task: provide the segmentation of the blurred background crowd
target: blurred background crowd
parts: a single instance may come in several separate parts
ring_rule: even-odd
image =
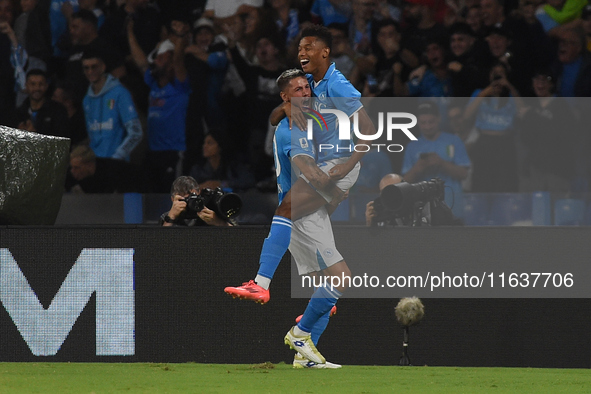
[[[297,49],[300,31],[310,24],[327,25],[333,36],[331,60],[365,97],[414,97],[437,100],[436,128],[460,137],[473,166],[462,187],[468,192],[589,191],[589,106],[585,97],[591,97],[591,7],[586,0],[73,0],[0,0],[0,124],[44,134],[67,137],[73,141],[66,189],[70,192],[101,193],[124,192],[168,193],[173,180],[180,175],[193,175],[202,187],[220,187],[237,192],[252,189],[274,192],[275,184],[271,143],[273,130],[267,121],[271,112],[281,101],[275,79],[287,68],[299,67]],[[380,179],[387,173],[402,173],[404,153],[381,151],[366,155],[358,189],[377,192]]]

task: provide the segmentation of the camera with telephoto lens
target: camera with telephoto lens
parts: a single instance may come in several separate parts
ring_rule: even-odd
[[[386,186],[381,192],[380,196],[374,200],[374,206],[377,216],[377,222],[381,222],[386,221],[403,225],[415,226],[428,225],[453,224],[454,218],[451,210],[444,201],[444,181],[438,178],[433,179],[412,184],[405,182]]]
[[[239,195],[232,193],[224,193],[220,187],[214,189],[204,188],[199,195],[192,193],[187,197],[183,199],[187,204],[187,212],[194,214],[201,211],[205,207],[215,212],[218,216],[227,221],[228,221],[239,214],[242,207],[242,201]]]

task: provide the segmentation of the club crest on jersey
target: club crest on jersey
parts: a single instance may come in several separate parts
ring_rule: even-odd
[[[107,107],[112,110],[113,108],[114,110],[115,105],[115,101],[114,99],[110,99],[108,100],[107,101]]]

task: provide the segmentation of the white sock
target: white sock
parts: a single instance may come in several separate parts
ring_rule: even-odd
[[[307,332],[302,330],[296,325],[293,330],[294,331],[294,335],[298,337],[302,337],[309,336],[310,334],[310,332]]]
[[[271,280],[272,279],[259,275],[258,274],[255,278],[255,281],[257,284],[258,285],[266,290],[268,290],[270,286]]]

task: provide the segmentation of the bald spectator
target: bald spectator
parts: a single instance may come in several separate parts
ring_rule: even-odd
[[[379,218],[376,209],[375,205],[375,201],[370,201],[366,206],[365,217],[367,226],[382,226],[386,224],[385,218]],[[386,175],[380,180],[379,185],[379,191],[381,192],[386,186],[393,185],[403,182],[403,178],[397,174],[391,173]]]

